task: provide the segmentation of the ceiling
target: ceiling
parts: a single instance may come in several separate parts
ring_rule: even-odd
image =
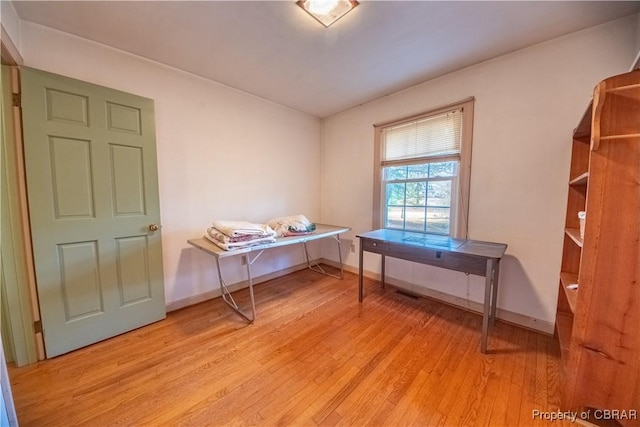
[[[592,1],[468,1],[384,1],[362,0],[359,6],[332,26],[326,29],[292,1],[12,1],[21,19],[50,27],[167,64],[309,114],[322,118],[442,75],[503,54],[586,28],[640,12],[640,2]]]

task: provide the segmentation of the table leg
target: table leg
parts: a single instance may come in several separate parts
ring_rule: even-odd
[[[256,316],[255,299],[254,297],[253,282],[251,271],[251,265],[258,257],[262,252],[260,252],[251,262],[249,259],[249,254],[246,255],[246,265],[248,277],[249,289],[251,303],[252,315],[252,319],[247,319],[252,323]]]
[[[487,259],[487,262],[485,276],[485,294],[483,310],[482,335],[481,336],[481,353],[485,354],[487,351],[488,329],[489,325],[489,317],[491,309],[492,281],[492,275],[495,263],[495,260],[491,259]]]
[[[253,286],[250,268],[250,262],[247,255],[246,257],[247,264],[250,296],[251,300],[252,316],[250,317],[241,309],[235,301],[232,295],[223,279],[220,266],[219,258],[216,256],[216,263],[218,271],[219,284],[221,293],[222,300],[238,314],[245,319],[248,323],[252,323],[255,319],[256,316],[255,303],[253,291]]]
[[[381,254],[381,286],[384,291],[385,288],[386,266],[386,260],[385,255]]]
[[[339,235],[335,235],[337,236],[332,236],[337,243],[337,247],[338,251],[340,268],[340,275],[332,274],[324,270],[318,262],[311,263],[311,261],[306,241],[302,242],[307,263],[307,267],[311,270],[321,274],[342,280],[344,277],[344,270]]]
[[[339,234],[334,237],[337,243],[337,247],[338,251],[340,266],[340,279],[344,279],[344,272],[342,255],[341,248],[341,244]]]
[[[500,260],[496,260],[493,274],[492,287],[492,297],[491,316],[490,314],[491,322],[491,326],[495,325],[497,305],[497,294],[499,282],[499,278]]]
[[[363,247],[362,240],[360,241],[359,258],[359,290],[358,297],[359,303],[363,301],[363,252]]]

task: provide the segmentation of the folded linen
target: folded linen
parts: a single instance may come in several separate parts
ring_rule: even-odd
[[[303,214],[290,216],[275,218],[267,222],[267,225],[271,227],[275,232],[277,236],[286,236],[306,234],[314,232],[316,228],[316,225],[307,219]]]
[[[204,237],[221,248],[228,251],[236,249],[239,249],[262,244],[272,243],[276,242],[275,235],[265,236],[251,236],[229,237],[213,227],[210,227]]]
[[[251,236],[262,236],[266,237],[275,235],[275,232],[266,224],[257,224],[244,221],[215,220],[212,225],[220,232],[230,237],[237,237],[250,235]]]
[[[210,227],[207,230],[207,235],[225,244],[230,243],[236,243],[245,242],[261,238],[265,236],[255,235],[242,235],[234,237],[231,237],[221,232],[214,227]]]

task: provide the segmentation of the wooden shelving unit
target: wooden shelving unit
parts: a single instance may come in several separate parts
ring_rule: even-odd
[[[562,410],[638,410],[637,418],[620,418],[615,421],[624,426],[640,426],[640,69],[604,80],[596,86],[593,99],[573,134],[564,241],[559,286],[556,322],[556,334],[560,344],[564,368]],[[586,211],[584,238],[580,237],[578,211]],[[596,424],[598,419],[589,419]]]

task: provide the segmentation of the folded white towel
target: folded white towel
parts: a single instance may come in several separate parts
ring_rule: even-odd
[[[266,224],[257,224],[244,221],[215,220],[212,225],[219,231],[230,237],[238,237],[247,235],[264,236],[266,237],[275,235],[275,232]]]

